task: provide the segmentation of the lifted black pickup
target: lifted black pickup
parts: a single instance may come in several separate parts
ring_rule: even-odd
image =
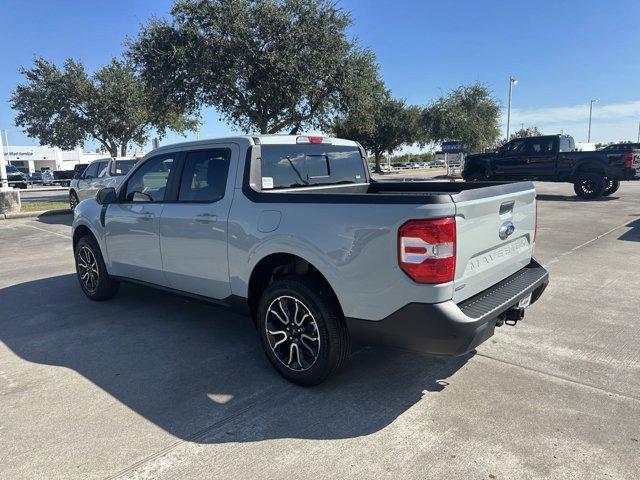
[[[581,198],[590,199],[613,194],[618,189],[620,180],[629,180],[637,178],[640,171],[640,151],[631,150],[623,154],[614,154],[605,150],[593,151],[575,151],[574,139],[568,135],[551,135],[513,139],[494,152],[475,154],[467,156],[462,174],[463,178],[468,181],[501,180],[515,181],[532,180],[573,183],[576,194]]]

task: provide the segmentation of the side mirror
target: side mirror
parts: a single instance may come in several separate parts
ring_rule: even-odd
[[[115,188],[111,187],[106,187],[101,189],[100,189],[96,195],[96,199],[97,203],[101,205],[106,205],[118,202],[117,201],[117,197],[116,193]]]

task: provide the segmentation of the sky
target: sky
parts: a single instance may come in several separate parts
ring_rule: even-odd
[[[352,13],[353,23],[350,32],[362,45],[370,48],[377,55],[381,76],[394,95],[416,105],[424,105],[457,86],[478,81],[485,82],[504,107],[502,125],[504,135],[509,75],[519,80],[513,89],[511,131],[524,127],[537,126],[544,134],[565,133],[573,135],[577,142],[586,142],[590,99],[596,99],[593,112],[591,142],[606,142],[637,139],[640,119],[640,39],[638,32],[639,0],[494,1],[370,0],[340,0],[338,6]],[[0,129],[7,129],[10,145],[38,145],[37,139],[30,139],[14,125],[14,115],[8,100],[16,85],[23,81],[17,68],[31,66],[35,56],[42,56],[61,65],[68,56],[82,61],[90,72],[123,53],[125,38],[135,36],[141,25],[153,16],[168,16],[172,2],[168,0],[85,0],[47,1],[1,0],[0,12]],[[200,138],[226,136],[239,131],[224,121],[214,109],[208,107],[204,112]],[[164,144],[182,140],[179,135],[170,134],[160,142]],[[89,142],[84,149],[96,148],[97,144]]]

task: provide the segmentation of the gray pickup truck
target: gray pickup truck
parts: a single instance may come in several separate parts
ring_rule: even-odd
[[[524,309],[539,298],[548,283],[548,272],[532,258],[537,226],[535,191],[531,183],[400,182],[371,180],[363,148],[351,140],[303,136],[247,136],[185,143],[158,148],[137,163],[117,187],[108,187],[76,206],[73,224],[73,248],[80,287],[91,300],[107,300],[115,295],[121,281],[139,283],[247,312],[254,320],[267,357],[280,374],[291,381],[305,385],[318,384],[346,363],[352,341],[388,345],[436,355],[463,355],[490,337],[499,324],[514,324],[524,316]]]

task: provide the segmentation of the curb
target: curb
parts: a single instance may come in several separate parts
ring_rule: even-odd
[[[60,209],[56,210],[52,210],[40,211],[28,212],[12,213],[0,214],[0,220],[6,220],[37,217],[44,216],[57,215],[70,214],[72,213],[71,209]]]

